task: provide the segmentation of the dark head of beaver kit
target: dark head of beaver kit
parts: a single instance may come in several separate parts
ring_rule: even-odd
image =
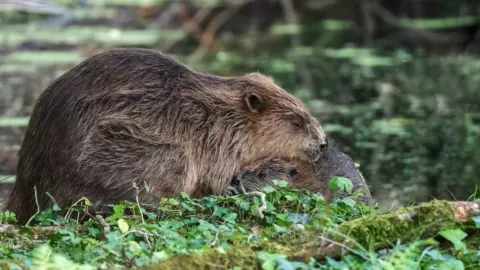
[[[272,180],[283,180],[289,182],[289,187],[306,189],[316,193],[321,193],[325,199],[331,201],[333,197],[340,198],[346,197],[348,194],[342,191],[338,191],[333,194],[328,187],[329,180],[334,176],[338,176],[345,177],[351,180],[353,185],[353,190],[362,189],[363,194],[357,200],[371,206],[373,201],[368,187],[352,159],[346,154],[329,147],[317,162],[313,162],[283,158],[276,158],[260,160],[244,167],[241,172],[234,177],[232,184],[237,193],[242,186],[247,191],[259,191],[264,186],[273,184]]]
[[[269,78],[257,73],[234,77],[221,77],[192,70],[170,56],[146,49],[116,49],[90,57],[55,80],[39,98],[33,111],[19,154],[16,183],[5,208],[16,213],[19,222],[25,222],[36,210],[34,191],[36,186],[39,206],[43,209],[51,205],[52,201],[45,193],[50,193],[59,205],[66,208],[84,196],[94,203],[94,209],[123,200],[135,200],[137,195],[141,202],[151,202],[167,196],[175,196],[182,192],[195,196],[225,193],[235,172],[259,158],[280,156],[309,161],[317,160],[326,146],[325,134],[319,123],[299,100],[278,86]],[[137,194],[134,184],[138,187],[150,186],[148,195],[143,191]]]

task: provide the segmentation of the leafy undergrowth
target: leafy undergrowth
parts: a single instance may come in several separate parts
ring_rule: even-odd
[[[264,187],[266,209],[261,212],[262,194],[245,194],[226,197],[212,196],[200,199],[192,199],[183,194],[177,198],[163,199],[156,205],[142,205],[132,202],[125,202],[112,206],[113,211],[102,220],[93,218],[83,222],[73,218],[75,213],[88,215],[89,202],[86,198],[70,209],[65,216],[57,215],[61,209],[57,205],[36,215],[34,219],[39,225],[19,228],[6,225],[0,225],[0,266],[11,269],[93,269],[142,268],[162,263],[182,254],[194,254],[202,261],[202,252],[213,251],[220,256],[227,254],[234,260],[243,247],[255,246],[257,267],[265,269],[480,269],[480,229],[469,236],[460,228],[443,229],[436,238],[423,238],[407,243],[391,243],[390,249],[369,250],[365,247],[352,250],[347,254],[336,258],[316,259],[312,256],[309,260],[294,260],[289,252],[289,243],[302,238],[308,231],[329,228],[334,229],[337,225],[377,213],[375,209],[355,202],[354,198],[346,198],[327,203],[321,195],[302,190],[289,189],[284,182],[278,181],[276,187]],[[234,267],[210,264],[206,260],[204,269],[248,269],[244,261],[233,261]],[[0,212],[0,224],[15,222],[13,213]],[[350,189],[344,182],[334,179],[329,187]],[[472,220],[480,228],[480,217]],[[439,237],[445,241],[438,241]]]

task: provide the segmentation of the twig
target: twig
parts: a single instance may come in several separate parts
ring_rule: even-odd
[[[260,197],[260,202],[261,204],[258,209],[257,208],[254,214],[256,214],[254,215],[262,219],[264,218],[263,212],[266,210],[267,206],[265,198],[266,198],[266,194],[263,193],[259,191],[255,191],[247,192],[246,191],[243,185],[243,181],[242,176],[239,176],[239,187],[241,191],[244,195],[250,196],[254,196],[256,195]]]
[[[206,29],[203,33],[200,40],[200,47],[194,52],[192,57],[194,61],[202,58],[204,54],[208,51],[208,49],[212,43],[217,32],[220,27],[229,19],[242,7],[253,0],[246,0],[235,4],[229,7],[218,14],[209,24]]]
[[[142,234],[146,242],[149,246],[150,248],[154,248],[153,247],[149,239],[148,235],[152,235],[151,233],[145,230],[141,229],[138,229],[134,230],[130,230],[123,235],[122,237],[127,236],[125,235],[133,233],[137,233]]]
[[[447,188],[447,192],[452,196],[453,200],[457,201],[457,199],[455,195],[453,193],[449,188]]]
[[[358,0],[357,0],[361,10],[362,14],[365,31],[364,36],[363,34],[364,39],[363,40],[364,46],[368,47],[372,45],[373,36],[374,28],[374,21],[373,21],[371,12],[370,7],[370,1]]]
[[[219,234],[221,229],[219,228],[217,228],[214,240],[209,246],[210,247],[212,247],[216,245],[219,239]]]
[[[85,197],[82,197],[82,198],[73,203],[70,207],[65,215],[65,220],[71,219],[70,218],[70,217],[73,212],[73,207],[77,205],[79,203],[83,201],[87,201],[89,200]],[[84,211],[88,214],[88,210]],[[88,207],[87,205],[86,207]]]
[[[373,12],[386,22],[394,26],[404,28],[410,30],[427,38],[434,42],[442,43],[446,43],[451,41],[451,39],[440,34],[435,33],[431,31],[416,28],[412,27],[407,27],[406,25],[399,23],[398,17],[396,17],[387,10],[380,5],[376,3],[370,3],[369,9]]]
[[[69,12],[70,10],[62,6],[51,3],[51,1],[29,1],[7,0],[2,0],[0,3],[0,11],[4,10],[7,11],[22,11],[30,13],[41,14],[58,15],[62,15]]]
[[[320,1],[315,1],[307,2],[307,7],[311,10],[319,11],[329,7],[338,3],[340,1],[336,0],[324,0]]]
[[[176,3],[172,2],[168,8],[167,7],[165,11],[163,11],[161,15],[154,20],[150,25],[150,27],[155,27],[162,28],[166,26],[169,22],[171,22],[174,17],[178,12],[179,6],[183,5],[182,4],[181,2]]]
[[[5,224],[0,224],[0,233],[5,234],[10,234],[15,235],[24,233],[24,226]],[[28,228],[30,229],[35,233],[40,233],[44,235],[53,234],[57,232],[62,229],[66,229],[65,228],[64,226],[48,226],[40,227],[32,226]],[[39,239],[36,237],[32,237],[32,239]]]
[[[145,220],[143,214],[141,206],[139,202],[139,198],[138,197],[139,193],[139,189],[134,181],[133,185],[136,190],[136,201],[138,208],[139,206],[140,215],[142,220],[142,224],[145,224]]]
[[[178,3],[177,8],[183,10],[179,12],[184,16],[184,22],[183,24],[186,31],[192,34],[199,39],[201,39],[202,32],[199,26],[203,21],[213,10],[209,8],[203,8],[196,12],[193,18],[189,18],[189,16],[186,5],[187,5],[186,1]],[[177,44],[182,40],[179,39],[174,39],[168,42],[164,46],[162,50],[166,52],[171,50]]]
[[[256,209],[255,214],[258,217],[262,219],[264,218],[263,212],[266,210],[267,206],[265,198],[266,198],[266,194],[258,191],[253,191],[246,194],[249,195],[256,195],[260,197],[260,201],[261,205]]]
[[[207,16],[211,14],[212,10],[211,8],[202,8],[194,14],[193,18],[189,19],[190,18],[186,18],[184,25],[187,29],[187,30],[193,34],[199,39],[201,39],[202,33],[203,33],[199,26],[205,19]],[[189,14],[184,14],[185,17],[189,16],[187,15]],[[187,13],[186,11],[183,13]]]
[[[103,232],[104,236],[107,236],[108,233],[110,233],[110,226],[101,215],[96,215],[95,218],[102,226],[103,228]]]
[[[38,200],[37,191],[36,186],[34,186],[34,194],[35,202],[37,207],[37,211],[34,215],[33,214],[30,218],[25,225],[25,226],[29,226],[30,223],[36,215],[40,213],[40,208]]]

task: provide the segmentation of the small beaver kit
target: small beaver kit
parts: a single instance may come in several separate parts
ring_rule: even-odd
[[[334,197],[341,198],[349,195],[343,191],[331,192],[328,186],[329,181],[335,176],[345,177],[352,181],[353,191],[361,190],[362,194],[357,200],[371,206],[373,202],[369,189],[363,177],[360,172],[356,167],[354,161],[346,154],[329,147],[321,157],[316,162],[307,162],[302,160],[298,160],[282,158],[271,158],[262,160],[258,160],[249,165],[245,166],[242,171],[235,176],[232,182],[232,186],[236,192],[243,190],[247,192],[252,191],[259,191],[264,185],[273,185],[273,180],[283,180],[287,182],[290,187],[307,189],[312,192],[321,193],[326,200],[331,201]]]

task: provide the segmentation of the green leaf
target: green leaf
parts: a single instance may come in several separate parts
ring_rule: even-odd
[[[282,187],[286,187],[288,186],[288,182],[287,182],[283,180],[272,180],[272,182],[273,182],[275,186]]]
[[[162,250],[163,251],[155,252],[152,255],[152,262],[158,263],[159,262],[167,259],[169,256],[166,251]]]
[[[300,25],[296,24],[283,24],[277,23],[272,26],[272,32],[277,35],[290,35],[298,33],[300,30]]]
[[[277,254],[265,252],[261,251],[262,252],[259,252],[257,256],[262,260],[264,261],[262,264],[262,269],[267,270],[275,270],[275,266],[276,266],[279,259],[283,259],[286,258],[286,255],[281,254]]]
[[[129,229],[129,226],[125,220],[121,218],[117,222],[119,228],[122,233],[126,233]]]
[[[243,200],[239,200],[236,202],[239,207],[244,210],[248,211],[250,207],[250,203],[247,201]]]
[[[480,216],[475,216],[477,217],[472,217],[472,219],[474,222],[476,226],[476,228],[480,228]]]
[[[230,211],[226,208],[217,206],[212,207],[214,208],[214,216],[219,217],[221,217],[228,214],[229,212]]]
[[[310,218],[310,216],[306,214],[295,213],[291,213],[290,215],[289,213],[287,220],[294,223],[299,223],[306,224],[309,222]]]
[[[123,204],[118,204],[113,206],[113,215],[111,216],[111,220],[114,221],[123,218],[124,216],[125,205]]]
[[[92,206],[92,203],[90,202],[88,198],[84,197],[83,197],[85,205],[88,206]]]
[[[218,246],[216,249],[216,251],[220,253],[221,254],[226,254],[226,251],[224,247],[222,246]]]
[[[16,217],[15,213],[11,212],[7,210],[8,211],[3,212],[0,212],[0,224],[14,222],[16,221]]]
[[[344,198],[339,202],[341,202],[351,207],[353,207],[356,203],[355,201],[350,198]]]
[[[266,186],[262,187],[262,192],[265,193],[271,193],[275,191],[276,190],[275,187],[268,185],[264,185]]]
[[[449,260],[442,264],[440,265],[439,270],[464,270],[464,265],[462,261],[458,260]]]
[[[150,185],[149,187],[148,183],[144,182],[144,186],[147,193],[149,193],[150,189]]]
[[[100,235],[101,233],[99,229],[98,228],[90,227],[88,229],[89,232],[92,237],[96,237]]]
[[[226,214],[223,218],[224,220],[229,222],[231,223],[235,223],[235,221],[238,215],[236,214],[238,213],[230,213]]]
[[[436,260],[440,260],[442,259],[442,255],[440,251],[436,249],[433,249],[428,251],[425,253],[433,259]]]
[[[353,186],[352,181],[347,178],[338,176],[333,176],[329,182],[328,186],[331,191],[334,192],[337,188],[341,190],[341,191],[345,191],[351,194]]]
[[[468,235],[460,229],[453,229],[449,230],[444,230],[438,233],[442,236],[451,242],[454,246],[455,250],[457,250],[457,251],[461,249],[465,250],[466,249],[466,245],[462,240]]]
[[[273,225],[275,232],[280,233],[286,233],[288,231],[287,228],[286,228],[282,226],[276,225],[278,224],[273,224]]]
[[[296,200],[296,197],[291,195],[285,195],[285,199],[288,201],[292,201]]]
[[[334,268],[335,269],[343,269],[347,270],[348,269],[347,265],[344,264],[346,263],[340,262],[342,261],[338,262],[337,261],[329,257],[326,258],[328,264]]]

